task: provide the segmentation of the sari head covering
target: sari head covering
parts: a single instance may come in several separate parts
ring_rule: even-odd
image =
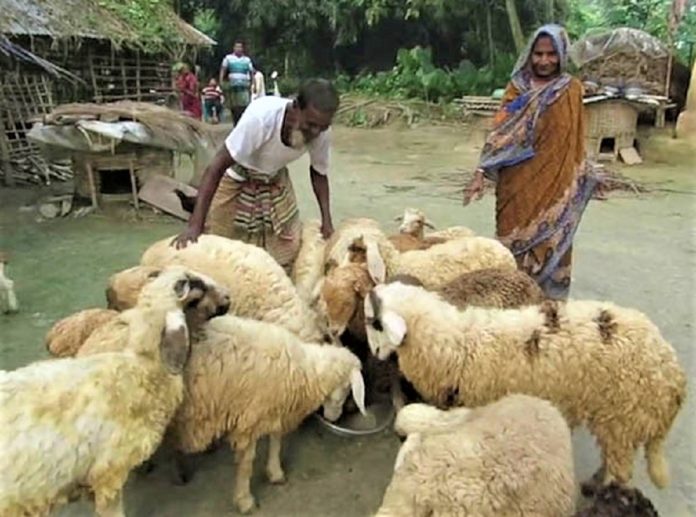
[[[534,156],[533,146],[538,117],[565,92],[570,83],[571,77],[566,72],[568,57],[569,41],[565,29],[559,25],[549,24],[539,28],[530,39],[513,70],[511,77],[512,84],[519,93],[517,97],[503,106],[495,119],[493,129],[483,148],[479,166],[489,179],[496,180],[500,169],[516,165],[530,159]],[[549,36],[559,57],[559,75],[540,88],[534,88],[532,84],[533,74],[531,68],[531,57],[535,43],[542,36]]]

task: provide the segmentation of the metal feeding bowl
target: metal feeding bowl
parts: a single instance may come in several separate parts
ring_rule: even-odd
[[[315,413],[315,417],[324,428],[339,436],[348,437],[364,436],[379,433],[388,427],[392,422],[395,412],[393,406],[390,401],[380,401],[372,404],[366,407],[366,415],[362,415],[360,412],[348,413],[344,412],[340,418],[335,422],[331,422],[325,419],[319,412]]]

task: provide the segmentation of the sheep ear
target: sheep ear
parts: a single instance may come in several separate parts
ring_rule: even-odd
[[[365,395],[365,390],[364,381],[361,372],[359,368],[355,368],[352,372],[350,381],[351,383],[351,387],[352,395],[357,407],[362,415],[366,415],[365,402],[364,403]]]
[[[403,216],[398,216],[394,218],[394,221],[399,222],[403,221]]]
[[[174,290],[177,296],[179,301],[185,300],[189,294],[191,289],[190,283],[188,278],[184,279],[178,280],[174,286]]]
[[[370,276],[375,284],[379,284],[384,282],[386,278],[386,267],[379,251],[377,244],[373,242],[367,244],[366,256],[367,254],[367,265]]]
[[[310,307],[315,307],[319,301],[323,287],[324,283],[324,279],[322,276],[311,291],[309,303]]]
[[[428,220],[427,219],[424,221],[424,225],[429,228],[435,230],[436,228],[434,224]]]
[[[173,374],[181,374],[188,359],[190,350],[190,338],[185,316],[182,310],[175,310],[167,313],[165,324],[160,344],[160,357],[163,364],[168,371]]]
[[[389,340],[393,345],[398,346],[401,344],[406,334],[407,330],[406,322],[401,316],[394,312],[390,311],[387,311],[382,314],[381,321]]]

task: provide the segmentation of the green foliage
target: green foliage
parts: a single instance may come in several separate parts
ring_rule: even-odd
[[[145,48],[154,50],[159,48],[164,39],[178,37],[172,14],[172,7],[169,0],[98,0],[99,5],[108,9],[131,26],[137,32],[141,45]]]
[[[454,70],[436,67],[433,63],[431,50],[418,47],[410,49],[399,49],[397,56],[396,65],[391,71],[362,74],[353,79],[346,76],[339,76],[336,81],[337,87],[342,91],[351,91],[404,98],[419,98],[429,101],[449,101],[463,95],[489,95],[495,88],[504,87],[508,80],[510,72],[514,64],[514,56],[507,54],[499,56],[494,65],[477,68],[468,61],[464,61]]]
[[[221,27],[221,23],[214,9],[210,8],[200,8],[196,10],[193,20],[193,25],[199,30],[210,37],[214,39]]]

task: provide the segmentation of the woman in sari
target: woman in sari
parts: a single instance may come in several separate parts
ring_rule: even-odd
[[[569,42],[565,30],[558,25],[546,25],[537,30],[518,61],[504,95],[501,108],[494,120],[494,126],[483,149],[478,170],[464,195],[464,204],[482,196],[485,178],[496,182],[496,229],[498,239],[511,250],[520,268],[534,278],[550,299],[564,299],[568,297],[571,278],[572,241],[584,210],[596,185],[596,178],[591,174],[585,160],[582,84],[565,72]]]

